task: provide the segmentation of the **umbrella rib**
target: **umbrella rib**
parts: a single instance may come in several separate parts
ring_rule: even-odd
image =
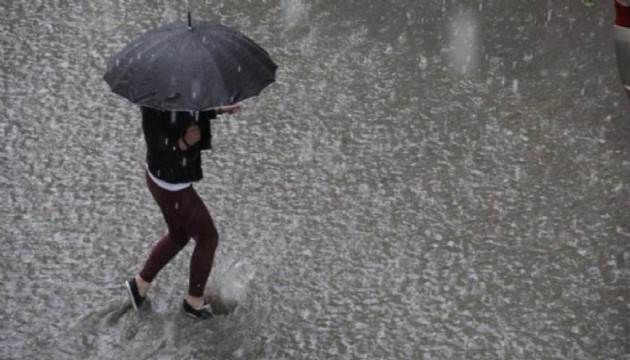
[[[151,62],[148,68],[149,69],[148,72],[152,74],[156,73],[155,72],[155,64],[158,60],[159,58],[158,56],[154,56],[151,60]],[[158,93],[157,84],[156,82],[152,82],[153,85],[152,90],[153,88],[153,93],[156,94]],[[133,75],[133,77],[138,76],[138,72],[135,72],[137,73]]]
[[[266,50],[244,34],[223,25],[203,22],[196,27],[197,31],[190,31],[180,23],[170,25],[147,32],[124,48],[116,57],[110,60],[108,72],[103,76],[114,92],[140,105],[157,108],[190,107],[200,110],[207,110],[230,104],[258,95],[266,86],[274,81],[277,66],[273,61]],[[178,100],[174,97],[169,97],[172,91],[176,94],[187,95]],[[159,76],[170,73],[170,77]]]
[[[268,52],[249,37],[241,33],[236,32],[231,35],[243,41],[232,41],[241,49],[245,49],[249,53],[255,56],[249,57],[254,60],[258,63],[264,65],[268,65],[267,59],[274,65]],[[222,30],[222,32],[227,33],[227,30]]]
[[[232,36],[228,37],[221,37],[217,44],[217,45],[225,49],[229,49],[231,54],[239,59],[242,64],[247,64],[251,66],[243,66],[241,70],[250,74],[260,75],[260,72],[250,71],[253,69],[268,69],[271,64],[274,69],[278,67],[273,62],[269,63],[270,58],[267,52],[250,39],[241,34],[227,31],[222,31]],[[247,97],[260,94],[260,90],[254,94],[247,93],[242,95]],[[247,40],[245,45],[241,42],[231,38],[232,37],[241,40]],[[256,79],[261,76],[250,76],[251,79]]]
[[[160,56],[154,56],[148,60],[144,57],[139,64],[145,63],[145,61],[151,61],[150,65],[146,68],[148,73],[154,75],[156,70],[155,66],[154,66],[156,62],[160,60]],[[162,41],[156,43],[151,45],[147,50],[151,51],[153,49],[163,46],[168,43],[174,38],[178,35],[175,31]],[[137,83],[136,78],[142,75],[140,71],[136,71],[131,74],[130,79],[132,83]],[[158,89],[156,88],[157,84],[156,82],[152,82],[153,86],[152,93],[154,94],[158,94]]]
[[[216,73],[219,75],[222,87],[222,89],[227,89],[226,85],[225,80],[219,66],[213,53],[206,48],[203,43],[199,38],[200,37],[196,37],[196,40],[199,44],[210,57],[211,61],[216,69],[217,69]],[[218,106],[216,106],[217,108],[221,106],[227,104],[223,104],[221,99],[221,104]]]
[[[165,40],[169,40],[178,34],[174,31],[172,31],[177,29],[170,28],[161,28],[151,34],[151,32],[145,33],[138,38],[134,41],[123,48],[117,56],[119,58],[126,58],[132,51],[137,49],[142,43],[147,42],[152,42],[151,39],[156,34],[162,33],[167,30],[171,32],[171,34],[167,34]],[[148,49],[151,49],[162,44],[163,41],[154,41]],[[143,53],[147,49],[141,49]]]
[[[230,41],[234,44],[238,45],[239,48],[244,48],[248,50],[248,52],[255,53],[260,56],[254,56],[253,58],[257,59],[270,58],[269,53],[263,48],[247,36],[243,34],[221,26],[215,29],[215,31],[232,36],[241,40],[249,46],[243,46],[243,43],[236,41]],[[223,38],[221,39],[227,40],[227,38]]]
[[[138,50],[138,53],[143,54],[148,52],[155,48],[156,48],[171,40],[174,37],[178,34],[174,31],[168,35],[163,41],[155,42],[151,43],[148,48],[137,49],[140,47],[141,43],[140,39],[137,40],[125,47],[117,57],[118,59],[122,59],[127,58],[130,53],[134,50]],[[143,57],[142,59],[137,61],[133,66],[131,66],[118,76],[116,80],[111,82],[115,84],[121,80],[127,78],[130,83],[134,83],[132,80],[138,75],[138,71],[134,71],[132,70],[141,68],[137,64],[142,64],[147,61],[147,57]],[[157,56],[150,60],[154,63],[158,58]],[[147,38],[147,36],[143,36],[142,39]],[[146,39],[141,41],[147,41]],[[152,69],[152,65],[150,68]]]

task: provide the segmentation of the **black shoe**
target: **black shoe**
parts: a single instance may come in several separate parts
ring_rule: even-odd
[[[196,319],[201,320],[205,320],[214,317],[210,304],[206,303],[204,305],[201,309],[197,310],[190,306],[185,299],[183,302],[183,310],[185,314]]]
[[[135,278],[126,281],[126,286],[129,297],[134,308],[137,311],[144,301],[146,297],[142,297],[139,292]]]

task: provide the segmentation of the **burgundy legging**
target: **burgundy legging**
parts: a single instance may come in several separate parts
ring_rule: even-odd
[[[202,296],[209,276],[218,242],[218,234],[213,221],[205,205],[192,186],[179,191],[170,191],[160,188],[146,173],[146,180],[150,191],[161,210],[168,227],[168,232],[153,248],[140,274],[143,280],[151,282],[163,267],[174,258],[174,256],[182,250],[192,237],[196,242],[190,262],[189,289],[189,295],[197,297]]]

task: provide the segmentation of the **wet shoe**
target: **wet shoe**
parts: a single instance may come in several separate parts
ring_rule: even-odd
[[[210,304],[206,303],[204,305],[201,309],[198,310],[191,307],[185,299],[183,302],[183,310],[185,314],[193,318],[200,320],[205,320],[214,317]]]
[[[146,299],[140,295],[137,284],[135,278],[131,279],[126,281],[126,286],[129,297],[132,305],[136,311],[137,311],[144,301]]]

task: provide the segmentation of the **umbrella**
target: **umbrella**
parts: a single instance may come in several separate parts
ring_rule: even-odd
[[[147,31],[110,58],[104,79],[109,85],[112,91],[136,104],[164,110],[181,111],[203,111],[238,102],[257,95],[275,80],[276,65],[265,50],[245,35],[229,27],[204,21],[192,23],[189,12],[188,23],[181,22],[170,24]]]

